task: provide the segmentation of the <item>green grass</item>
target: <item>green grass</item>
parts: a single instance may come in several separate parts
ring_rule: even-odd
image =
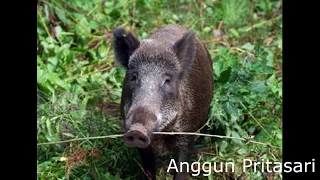
[[[141,40],[158,28],[170,23],[177,23],[196,31],[198,36],[206,45],[212,57],[215,83],[214,92],[207,124],[202,130],[203,133],[246,138],[276,146],[282,146],[282,23],[281,7],[278,1],[264,0],[250,1],[227,0],[213,1],[209,0],[195,1],[187,0],[171,1],[161,0],[157,1],[145,0],[130,1],[126,0],[113,1],[49,0],[45,1],[39,0],[37,7],[37,36],[37,90],[38,97],[37,114],[37,143],[51,142],[79,138],[110,135],[123,133],[119,110],[122,82],[126,71],[115,63],[112,46],[112,29],[119,26],[126,27],[135,33]],[[139,156],[135,149],[127,147],[121,138],[109,138],[50,145],[37,146],[37,171],[38,179],[135,179],[143,174],[139,165]],[[195,144],[196,152],[191,161],[210,162],[235,162],[235,173],[212,173],[209,177],[202,176],[197,179],[221,179],[236,178],[240,176],[245,179],[282,179],[281,173],[254,172],[250,170],[242,174],[242,160],[247,157],[260,162],[262,158],[278,162],[282,161],[282,149],[231,139],[223,139],[208,137],[200,137]],[[172,156],[168,155],[157,159],[159,165],[158,174],[159,179],[169,179],[173,176],[165,171]],[[222,31],[224,36],[218,36],[216,31]]]

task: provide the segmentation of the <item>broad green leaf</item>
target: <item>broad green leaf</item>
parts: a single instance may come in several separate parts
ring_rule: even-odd
[[[227,101],[228,99],[228,97],[223,95],[221,96],[219,96],[219,100],[222,101]]]
[[[46,126],[49,136],[52,136],[52,132],[50,119],[46,119]]]
[[[61,25],[60,27],[59,25],[55,27],[56,34],[57,35],[55,36],[59,38],[61,35],[61,34],[63,31],[61,27]]]
[[[228,147],[228,142],[224,140],[222,140],[219,144],[219,152],[224,153],[225,152],[227,147]]]
[[[233,137],[240,138],[240,134],[239,136],[238,132],[234,131],[231,131],[231,136]],[[233,139],[231,140],[237,144],[242,144],[242,141],[237,139]]]
[[[91,82],[102,83],[104,80],[102,76],[101,72],[98,72],[90,75]]]
[[[84,35],[88,35],[89,32],[90,34],[90,29],[89,24],[86,18],[85,17],[83,18],[79,21],[79,24],[76,24],[75,29],[77,34]]]
[[[262,66],[261,71],[261,73],[267,74],[271,74],[277,71],[276,70],[274,67],[266,66]]]
[[[282,131],[283,130],[280,129],[276,130],[276,137],[280,139],[281,141],[282,139]]]
[[[66,161],[68,159],[66,157],[62,157],[58,160],[61,161]]]
[[[252,44],[248,42],[246,43],[241,47],[244,49],[249,50],[247,51],[252,51],[254,49],[254,45],[252,45]]]
[[[235,103],[233,103],[229,101],[230,102],[226,102],[225,105],[225,110],[230,114],[236,116],[238,116],[238,108],[233,104]]]
[[[243,155],[247,153],[248,151],[249,150],[245,147],[242,148],[236,152],[240,155]]]
[[[237,30],[233,28],[229,29],[229,32],[237,38],[239,38],[239,34]]]
[[[255,80],[257,81],[255,81],[251,83],[251,89],[250,87],[251,91],[252,91],[260,93],[264,93],[264,92],[268,91],[268,88],[263,81]]]
[[[268,54],[266,58],[267,60],[267,64],[265,65],[272,67],[274,67],[274,54],[270,51],[268,51]]]
[[[148,35],[148,33],[146,32],[142,32],[142,35],[141,36],[143,39],[147,37]]]
[[[70,84],[66,82],[65,81],[60,79],[58,75],[55,73],[50,73],[49,75],[48,73],[48,78],[52,83],[53,84],[63,88],[66,90],[70,88]]]
[[[89,27],[92,29],[98,29],[99,27],[99,23],[95,21],[91,20],[89,23]]]
[[[59,19],[64,23],[70,25],[71,23],[71,21],[66,17],[65,12],[60,9],[56,8],[52,8],[55,10],[55,14],[58,18]]]
[[[47,75],[45,71],[46,70],[40,69],[42,68],[37,67],[37,82],[41,84],[44,84],[47,80]]]
[[[67,56],[70,54],[70,48],[71,44],[67,44],[67,43],[63,45],[62,45],[59,50],[62,51],[62,55],[66,57]]]
[[[268,86],[274,94],[277,94],[279,98],[282,98],[282,83],[280,82],[278,83],[276,79],[276,77],[274,74],[267,80],[267,84]]]
[[[99,46],[99,55],[102,57],[106,57],[107,56],[106,47],[106,46],[102,44],[102,45]]]
[[[88,102],[92,97],[88,95],[84,96],[86,97],[81,101],[81,106],[84,110],[86,107]]]
[[[62,121],[56,121],[56,133],[59,134],[60,132],[60,122]],[[58,118],[58,117],[57,116],[57,118]]]
[[[50,57],[49,59],[48,57],[48,62],[49,62],[54,65],[57,65],[58,61],[57,57]]]
[[[228,82],[230,78],[231,74],[231,67],[229,67],[229,68],[221,73],[219,78],[218,79],[217,78],[215,82],[224,83]]]
[[[118,2],[114,8],[117,9],[119,9],[125,5],[126,1],[124,0],[118,0]]]
[[[217,63],[213,63],[213,68],[214,74],[218,77],[220,77],[220,74],[222,70],[222,66],[223,66],[221,62],[215,62]]]
[[[69,133],[61,133],[64,135],[68,137],[75,137],[73,134]]]
[[[83,76],[76,79],[76,81],[81,85],[85,85],[87,83],[88,77],[89,76]]]
[[[252,125],[249,129],[249,133],[252,134],[255,130],[256,128],[253,126]]]
[[[179,20],[179,17],[175,14],[174,15],[173,13],[172,18],[177,21]]]
[[[275,43],[279,49],[280,48],[282,51],[282,38],[279,38]]]
[[[208,32],[210,32],[211,28],[208,26],[207,26],[202,30],[207,33]]]

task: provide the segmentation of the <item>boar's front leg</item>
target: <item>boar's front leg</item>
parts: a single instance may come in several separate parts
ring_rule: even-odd
[[[145,176],[147,177],[144,179],[151,180],[156,180],[156,169],[155,156],[151,148],[149,147],[144,149],[140,148],[137,148],[141,158],[142,164],[143,167],[145,172],[149,177]]]
[[[180,142],[178,146],[178,159],[177,164],[179,171],[179,172],[174,173],[174,180],[188,180],[189,178],[190,177],[188,171],[187,173],[187,168],[185,164],[182,166],[182,170],[181,172],[180,166],[181,162],[188,162],[188,165],[191,157],[192,145],[193,141],[193,137],[190,136],[188,137],[181,135],[183,136],[178,136],[178,142]]]

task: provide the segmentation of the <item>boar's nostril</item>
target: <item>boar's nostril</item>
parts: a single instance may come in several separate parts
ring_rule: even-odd
[[[134,130],[126,133],[124,138],[125,142],[128,146],[134,147],[145,148],[150,144],[150,140],[148,136],[147,136],[141,132],[136,130]]]
[[[138,137],[140,138],[138,139],[144,143],[146,142],[146,139],[142,137]]]
[[[128,138],[126,138],[130,141],[133,141],[134,139],[134,137],[132,136],[128,136]]]

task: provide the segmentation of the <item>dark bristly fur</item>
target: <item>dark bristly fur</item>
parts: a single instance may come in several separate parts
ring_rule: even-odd
[[[151,135],[156,131],[195,132],[202,126],[207,119],[210,104],[213,94],[213,79],[211,59],[206,47],[197,39],[195,31],[189,31],[178,25],[168,25],[158,30],[145,40],[139,41],[132,33],[120,28],[114,30],[114,42],[115,58],[121,65],[127,69],[127,73],[123,83],[123,89],[121,101],[121,114],[124,121],[125,135],[125,142],[130,146],[137,147],[142,161],[143,166],[147,172],[151,173],[152,179],[156,179],[156,169],[154,153],[163,154],[170,150],[172,150],[177,153],[177,164],[189,161],[194,137],[183,135],[172,136],[160,135]],[[187,179],[189,175],[185,173],[181,172],[174,174],[174,179]]]

